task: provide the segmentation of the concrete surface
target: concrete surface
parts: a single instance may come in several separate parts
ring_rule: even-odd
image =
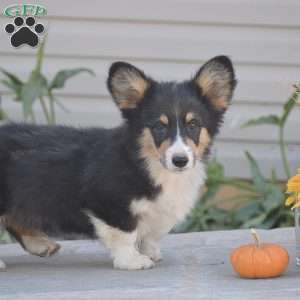
[[[229,255],[232,249],[241,244],[251,241],[249,230],[197,233],[170,235],[163,240],[162,247],[164,260],[153,269],[140,271],[120,271],[112,269],[112,262],[107,252],[99,242],[94,241],[66,241],[61,243],[63,247],[56,256],[49,258],[41,258],[28,255],[16,244],[0,245],[0,256],[6,263],[8,267],[6,271],[0,272],[0,300],[34,300],[38,299],[73,300],[82,299],[86,300],[101,299],[141,299],[145,300],[170,299],[184,299],[261,300],[269,299],[276,300],[289,300],[300,299],[300,268],[295,265],[295,253],[294,230],[290,228],[259,232],[264,241],[280,242],[288,249],[291,257],[288,271],[280,278],[264,280],[252,280],[240,279],[233,273],[229,260]]]

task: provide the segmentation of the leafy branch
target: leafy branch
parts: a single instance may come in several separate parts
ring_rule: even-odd
[[[252,119],[245,123],[242,127],[245,127],[261,125],[270,125],[277,126],[279,130],[279,137],[278,141],[280,148],[281,155],[284,168],[287,178],[291,178],[291,173],[289,164],[287,158],[286,148],[287,148],[284,137],[284,131],[287,120],[291,112],[295,106],[299,98],[300,92],[300,84],[296,85],[295,83],[293,92],[290,96],[285,104],[284,103],[282,114],[278,116],[274,115],[263,116],[258,118]]]
[[[35,123],[36,118],[33,109],[34,102],[38,100],[41,106],[45,118],[48,124],[53,124],[56,122],[55,105],[62,107],[62,105],[54,95],[55,90],[62,89],[67,81],[71,78],[83,72],[89,73],[91,75],[95,75],[93,71],[87,68],[79,68],[63,70],[58,71],[52,80],[48,81],[46,77],[42,73],[42,68],[44,57],[45,38],[39,48],[36,55],[36,63],[35,67],[26,81],[23,81],[15,75],[0,67],[0,72],[5,76],[0,82],[8,88],[14,94],[14,100],[20,102],[22,105],[23,116],[25,121],[30,121]],[[3,110],[1,110],[2,114]]]

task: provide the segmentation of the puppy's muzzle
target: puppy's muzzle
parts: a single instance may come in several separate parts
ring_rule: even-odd
[[[189,160],[187,156],[185,155],[174,155],[172,158],[172,162],[175,167],[181,169],[179,168],[184,168],[187,164]]]

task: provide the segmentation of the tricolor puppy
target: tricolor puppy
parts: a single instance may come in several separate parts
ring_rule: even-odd
[[[212,59],[202,66],[192,79],[182,82],[157,82],[132,65],[122,62],[116,62],[110,68],[107,82],[108,88],[125,121],[122,126],[112,129],[77,129],[60,126],[39,126],[20,124],[11,124],[0,127],[0,221],[26,251],[39,256],[48,256],[53,254],[59,249],[59,245],[48,238],[62,233],[83,234],[101,239],[112,254],[114,267],[122,269],[145,269],[153,267],[154,263],[162,258],[159,245],[160,238],[168,233],[175,224],[183,220],[193,207],[206,177],[204,162],[233,94],[235,79],[232,63],[226,56],[220,56]]]

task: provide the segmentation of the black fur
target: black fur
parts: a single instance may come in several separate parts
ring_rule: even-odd
[[[130,201],[134,198],[146,197],[153,198],[159,189],[152,185],[145,171],[140,165],[137,158],[137,146],[131,136],[127,125],[114,129],[76,129],[60,126],[37,126],[21,124],[13,124],[0,127],[0,160],[5,162],[1,167],[1,197],[0,201],[3,214],[8,215],[24,228],[39,229],[50,234],[60,232],[93,234],[93,228],[89,222],[84,210],[90,211],[110,225],[126,230],[132,230],[135,226],[136,219],[131,216],[128,210]]]
[[[147,77],[139,70],[143,79],[148,81],[149,85],[139,105],[132,109],[121,109],[126,120],[122,126],[112,129],[77,129],[61,126],[40,126],[21,124],[10,124],[0,127],[0,215],[8,215],[20,226],[30,229],[37,229],[49,234],[68,233],[81,233],[94,236],[95,232],[85,212],[90,212],[110,225],[126,231],[131,231],[136,227],[137,219],[129,210],[129,205],[133,199],[149,198],[152,202],[160,192],[161,187],[154,185],[145,166],[144,162],[139,156],[140,147],[138,141],[144,127],[150,127],[155,138],[154,125],[162,112],[172,118],[176,112],[182,114],[191,110],[201,119],[201,127],[206,127],[211,137],[216,135],[224,113],[214,109],[209,100],[201,95],[201,90],[192,80],[181,83],[158,83]],[[108,81],[108,87],[114,97],[113,87],[111,83],[112,77],[118,70],[135,67],[124,63],[115,63],[110,69]],[[234,82],[234,74],[230,61],[221,57],[220,61],[231,73]],[[155,139],[158,145],[159,138]]]

